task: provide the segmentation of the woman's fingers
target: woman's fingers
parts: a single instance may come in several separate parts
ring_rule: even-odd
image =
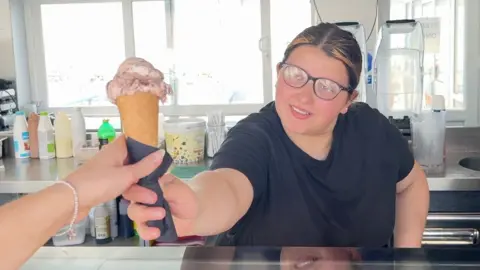
[[[146,225],[147,221],[154,220],[162,220],[165,216],[165,210],[160,207],[148,207],[140,204],[132,203],[128,208],[128,215],[136,224],[136,229],[139,234],[143,239],[148,240],[152,240],[158,238],[160,235],[160,230],[157,228],[149,227]]]
[[[133,203],[129,205],[128,210],[128,214],[129,218],[139,224],[144,223],[148,221],[155,220],[160,220],[164,218],[165,216],[165,211],[163,208],[159,207],[148,207],[140,204],[134,203]]]
[[[157,228],[152,227],[148,227],[145,223],[139,224],[137,223],[136,229],[141,238],[148,241],[148,240],[152,240],[157,239],[160,235],[161,231]]]

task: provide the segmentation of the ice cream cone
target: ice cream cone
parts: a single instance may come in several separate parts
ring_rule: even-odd
[[[159,103],[159,99],[157,96],[147,92],[138,92],[132,95],[127,95],[119,96],[116,101],[120,114],[123,132],[126,136],[144,144],[149,145],[154,147],[158,147],[158,125]]]

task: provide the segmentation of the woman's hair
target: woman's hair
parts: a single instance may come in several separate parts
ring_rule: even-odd
[[[283,62],[285,62],[295,48],[306,45],[316,46],[325,52],[330,57],[337,59],[343,63],[347,71],[349,79],[348,89],[355,89],[358,85],[360,76],[362,69],[362,52],[354,36],[349,32],[342,29],[335,24],[327,23],[320,23],[319,25],[313,26],[307,28],[298,35],[295,38],[288,46],[284,54]]]

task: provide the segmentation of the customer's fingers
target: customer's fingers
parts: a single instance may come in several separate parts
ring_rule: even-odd
[[[163,208],[159,207],[150,207],[142,205],[135,203],[131,203],[128,208],[128,216],[129,216],[131,220],[135,221],[137,223],[144,223],[151,220],[160,220],[164,218],[165,216],[165,211]]]
[[[102,147],[101,151],[93,158],[93,162],[97,165],[102,164],[107,164],[116,166],[123,165],[128,156],[128,153],[126,145],[126,139],[124,135],[120,135],[120,136],[113,141],[113,142],[106,145]]]
[[[160,235],[161,232],[160,232],[159,228],[151,227],[149,227],[144,223],[140,224],[137,224],[136,228],[137,232],[141,238],[148,241],[148,240],[152,240],[157,239]]]
[[[146,204],[152,204],[156,202],[157,198],[157,194],[153,191],[144,187],[135,184],[131,186],[128,190],[123,193],[123,197],[127,200]]]
[[[165,152],[164,150],[160,150],[153,153],[144,158],[138,162],[132,165],[128,165],[124,167],[129,172],[125,175],[131,176],[130,177],[131,184],[138,182],[138,180],[148,175],[154,171],[161,163],[163,159]]]

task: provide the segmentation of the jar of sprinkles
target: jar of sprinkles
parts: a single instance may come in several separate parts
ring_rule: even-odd
[[[206,123],[203,119],[195,118],[186,118],[184,119],[170,119],[165,121],[164,124],[166,150],[172,157],[175,164],[186,164],[197,163],[204,160],[205,150],[205,145]]]

